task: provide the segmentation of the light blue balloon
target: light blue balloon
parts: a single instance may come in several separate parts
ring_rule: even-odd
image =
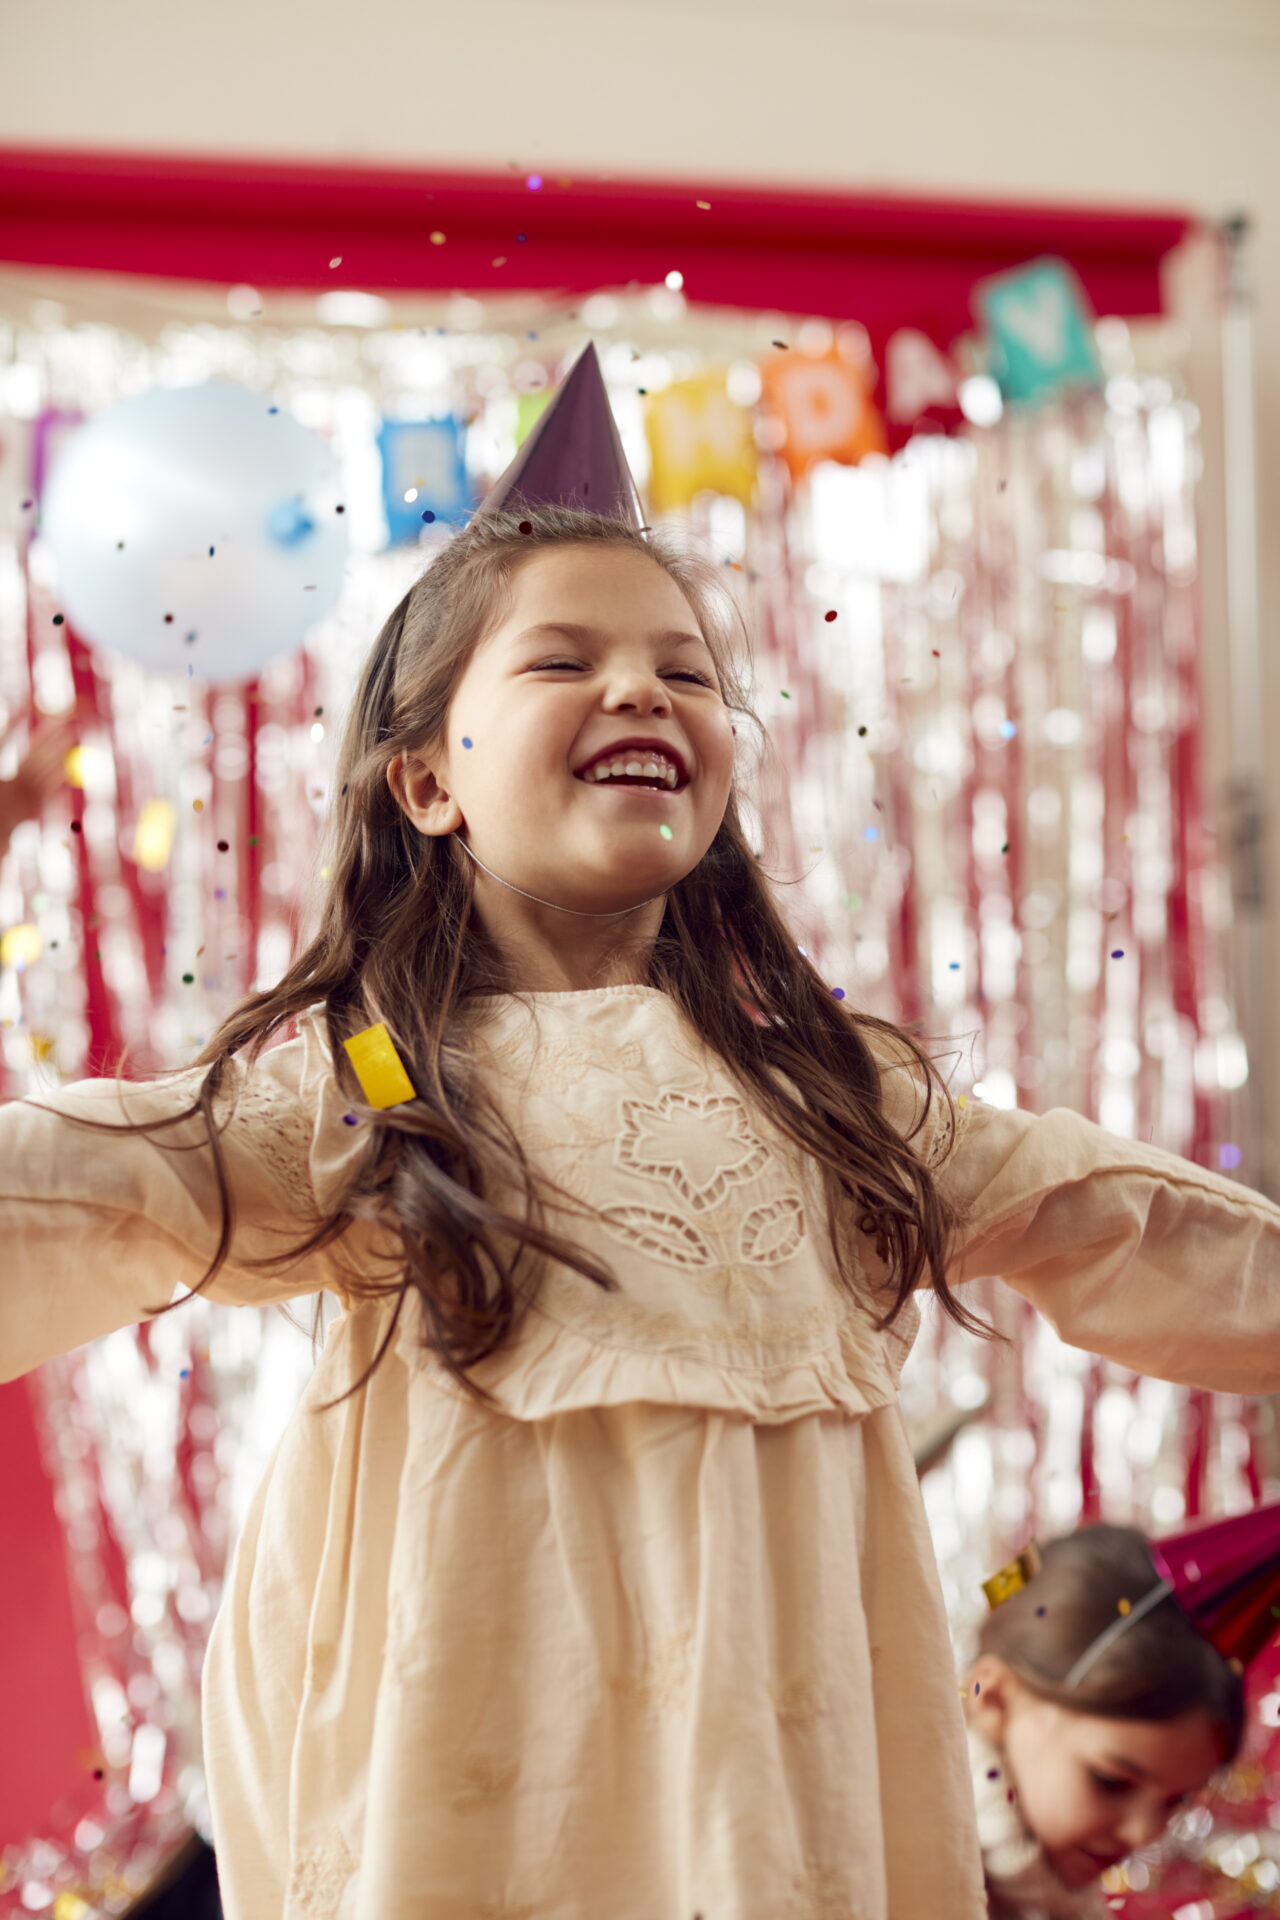
[[[76,430],[60,448],[42,502],[41,529],[56,558],[59,604],[90,645],[123,654],[152,670],[187,673],[216,684],[249,679],[271,660],[294,650],[339,598],[349,545],[338,469],[326,442],[265,396],[223,381],[182,389],[154,389],[112,407]]]

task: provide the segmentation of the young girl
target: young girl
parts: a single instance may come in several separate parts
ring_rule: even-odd
[[[1280,1389],[1280,1210],[1250,1191],[1065,1112],[1035,1117],[950,1101],[914,1040],[840,1002],[796,947],[744,838],[734,793],[735,680],[714,578],[641,531],[627,488],[599,484],[602,459],[591,437],[573,489],[520,475],[524,501],[569,496],[570,508],[482,509],[408,592],[373,647],[343,739],[322,930],[280,980],[230,1014],[191,1070],[143,1087],[90,1081],[0,1110],[0,1368],[7,1376],[166,1307],[177,1284],[246,1305],[331,1290],[345,1308],[253,1502],[212,1637],[204,1680],[205,1760],[228,1920],[980,1920],[985,1892],[947,1624],[896,1388],[925,1285],[966,1325],[952,1286],[972,1274],[1002,1274],[1076,1344],[1174,1379],[1239,1393]],[[388,1107],[363,1098],[343,1042],[380,1023],[388,1029],[414,1095]]]
[[[1133,1528],[1097,1525],[1047,1544],[1040,1573],[986,1617],[966,1694],[970,1761],[992,1920],[1054,1920],[1103,1914],[1096,1883],[1106,1867],[1159,1837],[1175,1811],[1237,1754],[1245,1728],[1242,1674],[1218,1652],[1170,1593],[1117,1634],[1114,1628],[1160,1581],[1145,1539]]]

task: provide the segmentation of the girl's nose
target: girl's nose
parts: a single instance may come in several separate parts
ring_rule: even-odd
[[[670,704],[670,697],[664,681],[639,673],[631,676],[620,676],[612,690],[610,704],[616,707],[636,706],[646,710],[666,710]]]

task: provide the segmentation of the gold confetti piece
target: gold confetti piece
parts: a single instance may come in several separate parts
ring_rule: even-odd
[[[445,243],[446,235],[441,231],[437,230],[432,232],[429,237],[432,245],[441,245]]]
[[[1028,1584],[1041,1570],[1042,1562],[1039,1550],[1033,1542],[1011,1562],[981,1584],[989,1605],[993,1610]]]
[[[0,938],[0,965],[11,966],[31,964],[39,958],[43,947],[43,938],[38,927],[33,924],[21,924],[10,927]]]
[[[966,1108],[968,1103],[966,1095],[962,1094],[958,1096],[958,1106],[962,1109]]]
[[[711,203],[701,200],[700,200],[695,203],[697,208],[700,210],[710,210]]]
[[[1117,1603],[1117,1609],[1119,1614],[1126,1617],[1132,1610],[1132,1603],[1126,1598],[1121,1598]]]
[[[193,802],[193,810],[199,812],[203,810],[204,802],[201,798],[196,798]]]
[[[152,799],[145,803],[140,813],[135,833],[134,858],[136,864],[148,871],[160,871],[168,864],[172,848],[175,822],[173,805],[165,799]]]
[[[416,1098],[415,1090],[384,1023],[379,1022],[343,1042],[367,1101],[374,1109],[384,1109]]]
[[[83,748],[78,745],[71,748],[64,757],[64,766],[68,783],[72,786],[80,789],[84,789]]]

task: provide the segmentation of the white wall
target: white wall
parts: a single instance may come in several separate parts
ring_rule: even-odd
[[[343,0],[227,0],[201,8],[175,0],[0,0],[0,142],[487,166],[730,179],[1161,206],[1215,216],[1241,206],[1256,218],[1264,700],[1269,739],[1280,734],[1280,584],[1280,116],[1280,4],[1275,0],[860,0],[591,0],[389,0],[362,10]],[[1218,579],[1209,579],[1207,648],[1217,779],[1230,765],[1221,722],[1226,664]],[[1270,764],[1270,892],[1280,901],[1280,754]],[[1267,1069],[1273,1115],[1280,1119],[1280,1047]],[[1273,914],[1271,948],[1280,952],[1280,914]]]

